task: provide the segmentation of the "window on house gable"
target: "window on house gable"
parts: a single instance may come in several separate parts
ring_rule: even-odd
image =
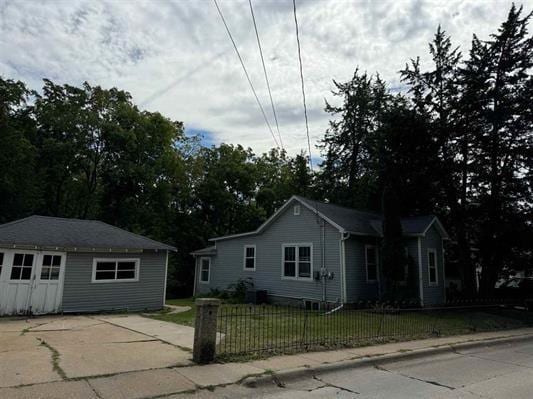
[[[283,245],[283,269],[282,278],[304,279],[302,280],[312,279],[312,246],[309,244],[302,244],[298,245]]]
[[[248,245],[244,247],[244,270],[248,270],[251,271],[255,270],[255,265],[256,249],[255,245]]]
[[[34,255],[32,254],[15,253],[13,258],[13,262],[10,279],[13,280],[30,280],[31,278],[33,265]]]
[[[435,249],[428,249],[428,266],[429,284],[432,285],[438,285],[437,261],[437,256],[436,251]]]
[[[372,282],[377,280],[377,266],[378,262],[377,255],[377,250],[376,246],[368,245],[365,248],[366,263],[367,281]]]
[[[201,258],[200,269],[200,282],[205,283],[209,283],[210,279],[210,269],[211,259],[209,258]]]
[[[293,209],[295,217],[296,216],[300,215],[300,205],[295,205]]]

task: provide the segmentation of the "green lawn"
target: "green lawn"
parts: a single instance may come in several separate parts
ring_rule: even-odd
[[[167,321],[189,326],[193,326],[196,312],[195,313],[194,298],[185,298],[183,299],[177,299],[167,300],[167,304],[181,306],[190,306],[191,310],[181,313],[173,314],[169,314],[167,310],[165,310],[150,317],[160,320]]]
[[[533,313],[504,308],[425,310],[417,310],[386,313],[360,310],[343,310],[326,316],[323,312],[308,312],[295,308],[268,306],[255,306],[223,304],[219,312],[218,330],[223,336],[216,351],[223,358],[234,358],[239,355],[250,357],[292,352],[296,351],[337,347],[370,345],[379,342],[408,340],[427,337],[463,334],[479,331],[486,331],[533,326]],[[193,326],[195,314],[193,299],[168,300],[169,304],[193,307],[190,311],[178,314],[161,313],[152,317],[162,320]]]

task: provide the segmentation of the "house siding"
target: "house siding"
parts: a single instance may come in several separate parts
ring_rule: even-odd
[[[321,229],[317,221],[325,224],[325,234],[324,249],[325,265],[329,272],[334,272],[334,279],[326,281],[326,301],[335,302],[341,299],[340,241],[340,232],[334,227],[320,219],[311,211],[301,204],[299,216],[293,214],[293,202],[279,215],[275,221],[260,234],[251,236],[240,237],[216,242],[217,255],[212,257],[210,283],[206,284],[199,282],[199,273],[197,273],[197,294],[207,293],[212,289],[224,290],[241,278],[253,278],[254,288],[267,290],[268,294],[275,297],[299,299],[322,300],[323,288],[321,281],[286,280],[281,278],[282,268],[282,244],[313,243],[313,273],[320,270],[322,263]],[[243,253],[245,245],[256,245],[256,271],[243,271]]]
[[[443,253],[442,238],[437,229],[433,225],[427,232],[425,237],[421,238],[421,252],[422,264],[423,286],[423,292],[424,306],[428,306],[442,304],[445,300],[445,290],[443,260]],[[438,285],[434,286],[430,286],[429,282],[428,259],[428,251],[429,247],[435,249],[437,254],[437,263]]]
[[[166,267],[166,251],[152,251],[140,253],[67,253],[66,261],[62,308],[63,312],[89,312],[125,310],[130,311],[154,310],[163,308]],[[92,283],[93,258],[140,258],[139,281],[131,282]]]
[[[375,245],[378,250],[378,261],[380,257],[379,250],[380,243],[379,238],[371,237],[353,236],[345,241],[346,267],[346,302],[353,303],[360,301],[375,300],[379,298],[379,282],[367,282],[366,273],[366,266],[365,245]]]

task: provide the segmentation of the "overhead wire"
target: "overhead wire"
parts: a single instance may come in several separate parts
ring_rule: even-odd
[[[283,148],[283,142],[279,126],[277,115],[275,108],[271,90],[268,76],[266,68],[262,49],[261,42],[259,35],[252,3],[252,0],[249,0],[249,5],[256,36],[259,51],[263,69],[265,79],[270,99],[273,114],[280,143],[282,150]]]
[[[260,109],[266,124],[278,149],[280,146],[277,140],[261,103],[252,82],[240,53],[222,12],[217,2],[217,0],[213,0],[218,12],[221,19],[225,27],[227,33],[232,43],[238,57],[241,65],[254,96]]]
[[[298,50],[299,68],[300,73],[301,87],[303,102],[305,121],[307,139],[309,155],[309,162],[311,171],[313,171],[312,155],[311,151],[310,136],[309,131],[307,110],[306,101],[304,80],[302,62],[301,53],[301,49],[298,24],[296,6],[296,0],[293,0],[293,9],[294,17],[296,32],[297,46]]]

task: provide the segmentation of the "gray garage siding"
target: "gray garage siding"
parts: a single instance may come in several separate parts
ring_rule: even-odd
[[[424,284],[423,293],[424,301],[424,305],[427,306],[442,304],[445,300],[445,286],[444,281],[443,254],[442,239],[436,228],[433,225],[428,231],[425,238],[421,238],[422,273]],[[438,286],[429,286],[428,255],[427,248],[435,248],[437,253],[438,279]]]
[[[166,250],[158,252],[146,252],[138,254],[82,253],[68,253],[66,261],[63,299],[62,308],[64,312],[89,312],[123,310],[133,311],[162,309],[165,281]],[[139,282],[134,282],[91,283],[92,276],[93,258],[140,258]]]
[[[322,284],[318,281],[283,280],[281,276],[282,258],[282,243],[313,243],[313,271],[320,271],[322,257],[321,252],[320,238],[321,230],[317,224],[317,216],[301,204],[300,216],[293,215],[292,203],[278,218],[259,235],[216,241],[217,255],[212,258],[210,284],[203,284],[199,282],[199,273],[197,273],[197,293],[208,293],[212,287],[223,290],[240,278],[252,277],[256,289],[266,289],[270,295],[288,298],[322,300]],[[340,298],[341,294],[340,283],[340,232],[326,222],[325,235],[325,263],[329,271],[335,273],[334,280],[327,280],[327,300],[333,302]],[[256,245],[256,271],[243,271],[243,265],[244,245]]]

